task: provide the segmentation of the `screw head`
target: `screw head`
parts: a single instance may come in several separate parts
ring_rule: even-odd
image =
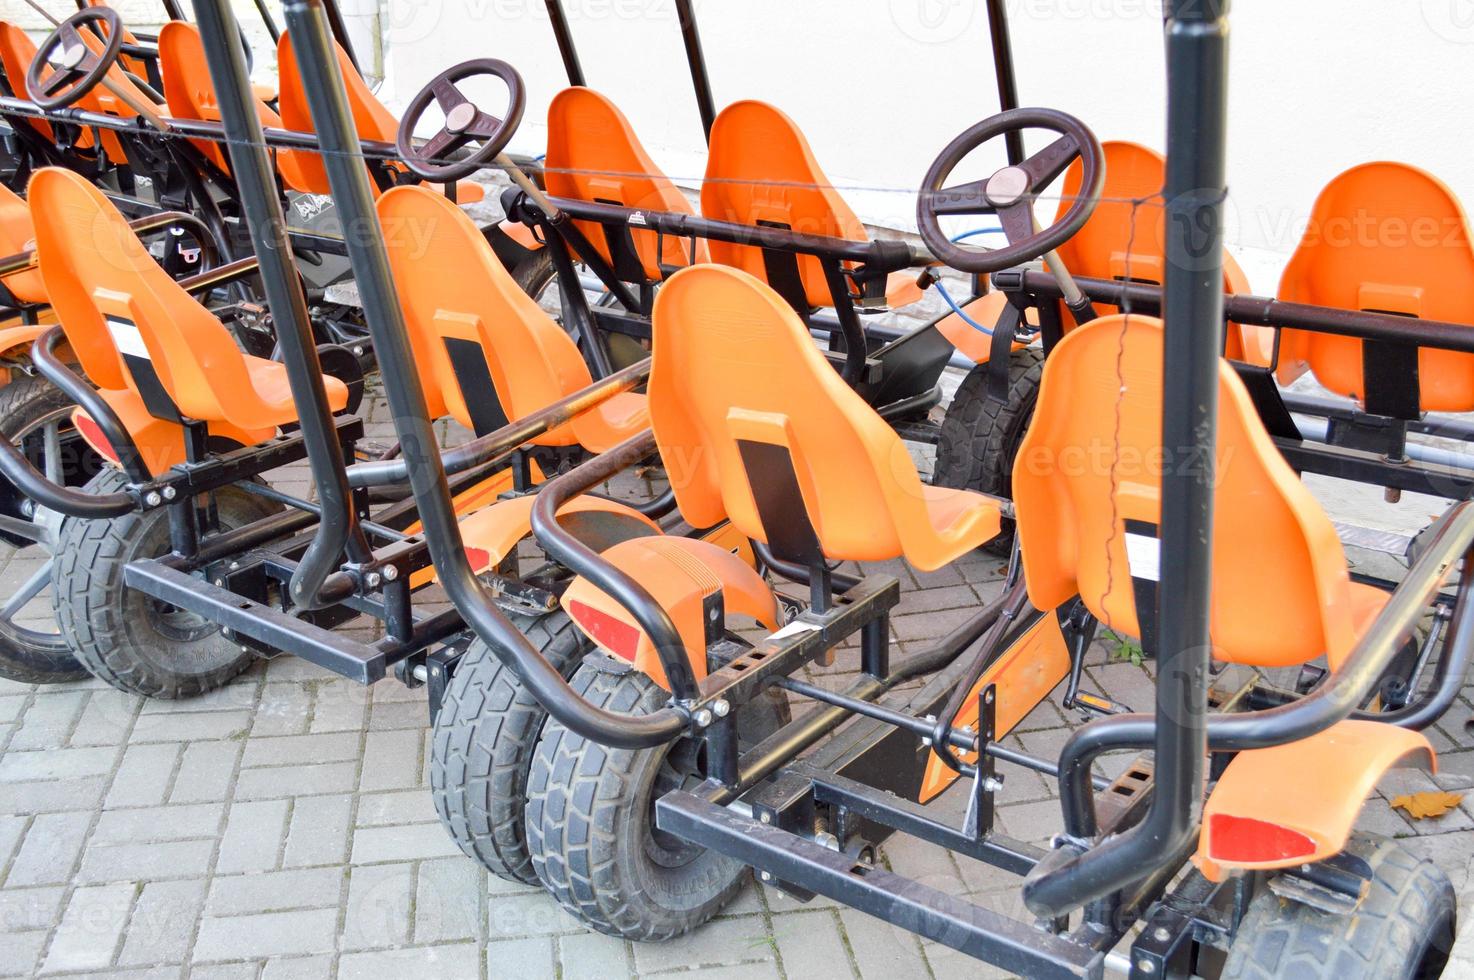
[[[380,585],[382,578],[378,572],[370,572],[366,578],[367,585],[372,588]]]
[[[1156,966],[1153,961],[1146,959],[1142,959],[1137,962],[1137,968],[1139,972],[1150,975],[1155,972]]]
[[[695,712],[694,719],[698,726],[704,728],[712,724],[713,718],[712,712],[709,709],[703,708]]]
[[[155,507],[161,505],[162,499],[158,491],[151,491],[146,494],[144,500],[145,504],[150,507]]]
[[[383,574],[384,579],[391,582],[396,580],[399,577],[400,571],[397,566],[390,565],[385,567]]]
[[[760,822],[767,824],[771,824],[772,820],[772,815],[768,812],[764,811],[759,815]]]
[[[163,499],[171,501],[177,498],[178,492],[176,488],[172,486],[168,486],[163,489]]]
[[[1171,933],[1167,928],[1159,926],[1155,929],[1153,934],[1155,939],[1159,941],[1164,942],[1171,938]]]
[[[771,873],[767,871],[760,871],[760,879],[765,882],[769,882],[773,880]]]
[[[729,702],[724,699],[720,699],[712,704],[712,710],[718,718],[723,718],[727,717],[731,710]]]

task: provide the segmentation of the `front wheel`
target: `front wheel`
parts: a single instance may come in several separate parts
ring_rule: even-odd
[[[527,836],[534,866],[544,885],[565,909],[599,932],[634,940],[659,941],[681,935],[709,920],[736,896],[747,878],[742,863],[656,829],[653,804],[667,792],[695,786],[702,780],[701,746],[691,738],[644,750],[614,749],[589,741],[550,718],[535,752],[528,789]],[[667,704],[670,695],[637,670],[616,671],[592,661],[580,667],[571,680],[572,689],[594,706],[621,714],[650,714]],[[737,713],[739,742],[748,747],[787,724],[788,708],[780,693],[772,689]]]
[[[76,658],[94,675],[121,690],[153,698],[174,699],[196,696],[224,685],[248,667],[255,656],[205,617],[157,600],[124,584],[124,570],[131,561],[167,555],[170,545],[167,507],[141,513],[131,512],[108,520],[67,519],[59,535],[53,594],[57,621]],[[277,513],[277,506],[229,485],[211,493],[220,531],[234,530]],[[88,486],[96,493],[120,490],[128,481],[119,470],[105,470]]]
[[[1044,364],[1044,352],[1037,348],[1026,348],[1012,352],[1009,367],[1008,400],[1003,403],[989,396],[988,384],[991,367],[986,363],[975,366],[964,379],[947,410],[941,427],[933,484],[952,489],[968,489],[1011,499],[1013,467],[1036,405]],[[1011,551],[1015,522],[1005,518],[1000,534],[983,546],[986,551],[1006,557]]]
[[[8,558],[6,573],[16,575],[15,580],[0,588],[0,613],[0,676],[20,683],[51,684],[87,678],[88,670],[72,655],[64,635],[57,629],[47,593],[52,587],[54,561],[48,525],[39,518],[35,506],[6,481],[0,479],[0,512],[8,521],[0,527],[0,549],[16,548]],[[79,438],[71,424],[72,403],[57,389],[43,379],[18,373],[0,388],[0,437],[19,447],[35,467],[59,484],[75,486],[85,483],[101,464],[95,453]]]
[[[1221,975],[1226,980],[1419,980],[1441,976],[1455,937],[1456,899],[1449,878],[1431,862],[1417,857],[1396,841],[1369,835],[1354,835],[1346,850],[1370,864],[1373,875],[1366,896],[1354,911],[1340,916],[1283,899],[1266,889],[1254,899],[1237,932]]]

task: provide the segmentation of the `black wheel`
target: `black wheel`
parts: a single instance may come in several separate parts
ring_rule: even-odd
[[[671,745],[642,750],[613,749],[590,742],[550,718],[535,751],[528,790],[526,838],[539,879],[564,908],[601,933],[637,940],[660,941],[682,934],[706,922],[736,896],[747,877],[743,864],[657,830],[653,823],[654,802],[667,792],[699,783],[703,766],[698,742],[684,738]],[[664,706],[670,695],[640,672],[615,672],[593,660],[573,675],[572,688],[600,709],[643,715]],[[744,707],[738,717],[740,742],[750,746],[788,722],[788,705],[775,690]]]
[[[54,599],[57,621],[78,660],[94,675],[121,690],[154,698],[173,699],[197,696],[222,686],[247,668],[255,655],[224,634],[216,623],[125,586],[122,575],[128,562],[166,554],[170,549],[167,507],[107,520],[67,519],[58,536]],[[224,487],[211,495],[220,531],[238,528],[276,513],[277,506],[234,487]],[[116,491],[128,483],[122,473],[109,468],[88,484],[98,493]]]
[[[1358,909],[1347,915],[1335,915],[1280,898],[1267,889],[1254,899],[1232,944],[1221,976],[1230,980],[1270,980],[1274,978],[1359,980],[1410,980],[1441,976],[1455,937],[1456,899],[1449,878],[1431,862],[1417,857],[1396,841],[1369,835],[1355,835],[1346,850],[1369,863],[1373,873],[1370,890]]]
[[[21,523],[0,532],[0,547],[14,546],[9,563],[25,572],[13,592],[0,601],[0,677],[24,683],[46,684],[78,680],[89,676],[85,667],[73,656],[64,636],[56,627],[47,592],[51,587],[53,568],[51,528],[47,521],[39,520],[33,504],[8,483],[0,479],[0,513]],[[0,436],[21,447],[35,466],[56,482],[73,487],[85,483],[102,463],[71,426],[71,403],[61,392],[42,379],[17,373],[0,390]]]
[[[557,274],[549,249],[541,247],[511,269],[514,280],[522,290],[537,301],[541,307],[561,323],[562,319]],[[609,351],[612,366],[616,371],[649,357],[650,350],[637,339],[624,334],[605,333],[605,343]],[[591,306],[607,306],[614,303],[613,294],[585,286],[585,294]]]
[[[1015,458],[1035,409],[1044,363],[1043,351],[1032,347],[1014,351],[1009,364],[1009,400],[1004,403],[988,397],[988,364],[976,365],[963,380],[946,412],[941,428],[933,483],[940,487],[975,490],[1011,499],[1011,479]],[[983,547],[993,554],[1008,555],[1012,544],[1014,521],[1005,518],[1000,534]]]
[[[528,779],[533,753],[548,714],[525,690],[517,676],[480,640],[474,641],[456,669],[435,722],[430,773],[433,798],[442,823],[461,849],[495,874],[508,880],[534,884],[538,881],[527,846],[524,818]],[[516,625],[565,678],[572,675],[590,644],[563,611],[535,619],[513,619]]]

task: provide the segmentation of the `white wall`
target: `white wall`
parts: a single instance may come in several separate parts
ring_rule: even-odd
[[[1474,119],[1474,0],[1238,0],[1233,11],[1230,171],[1233,249],[1244,259],[1257,291],[1271,291],[1320,186],[1343,168],[1369,159],[1398,158],[1431,169],[1474,203],[1474,160],[1468,128]],[[932,157],[959,131],[997,110],[987,29],[978,0],[704,0],[697,7],[719,105],[745,96],[770,100],[798,119],[826,170],[868,221],[908,228],[915,189]],[[1132,138],[1161,149],[1164,129],[1164,72],[1160,0],[1009,0],[1022,101],[1077,113],[1103,138]],[[677,178],[698,178],[703,169],[702,141],[671,0],[566,0],[589,82],[620,104],[661,166]],[[545,106],[565,81],[541,0],[386,0],[389,101],[401,103],[435,72],[467,58],[493,56],[512,61],[528,82],[530,107],[513,149],[538,153],[545,138]]]

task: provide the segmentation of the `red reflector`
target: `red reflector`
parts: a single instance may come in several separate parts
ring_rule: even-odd
[[[74,418],[74,425],[87,442],[97,451],[115,462],[119,461],[117,454],[97,424],[90,416],[82,412],[76,412]]]
[[[1225,814],[1215,814],[1210,819],[1210,857],[1217,861],[1232,863],[1256,863],[1296,859],[1314,855],[1317,846],[1311,838],[1299,832],[1273,823]]]
[[[611,615],[577,600],[567,602],[566,608],[569,615],[599,646],[629,661],[634,662],[638,650],[641,634],[638,628]]]
[[[490,563],[490,554],[486,550],[469,546],[465,546],[464,551],[473,572],[480,572],[486,568]]]

